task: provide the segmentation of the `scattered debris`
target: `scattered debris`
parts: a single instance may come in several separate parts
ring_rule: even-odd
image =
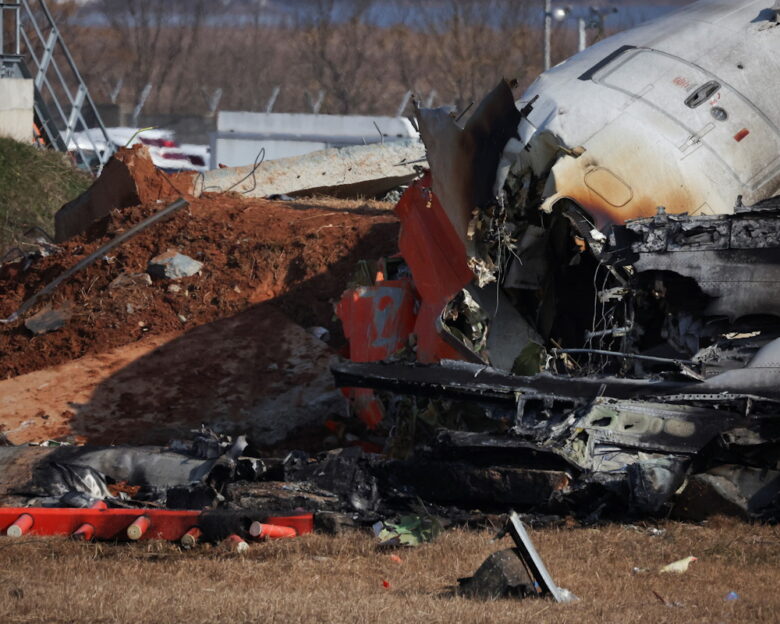
[[[469,597],[488,599],[494,599],[508,597],[550,596],[557,602],[572,602],[579,599],[570,592],[555,585],[533,544],[519,517],[515,512],[511,512],[508,517],[506,527],[498,537],[502,537],[506,532],[510,532],[516,547],[492,553],[472,577],[459,579],[460,592]]]
[[[470,598],[478,598],[488,600],[510,597],[522,598],[537,595],[534,584],[522,560],[514,548],[492,553],[471,577],[459,579],[459,589],[458,593]]]
[[[684,603],[676,602],[671,602],[667,600],[660,594],[656,590],[651,589],[651,591],[656,598],[666,607],[685,607]]]
[[[165,252],[151,259],[148,266],[148,273],[152,278],[177,280],[182,278],[192,276],[198,273],[203,268],[204,264],[174,250],[170,249]]]
[[[326,343],[330,341],[330,333],[327,329],[323,327],[310,327],[307,331],[316,338]]]
[[[62,273],[45,287],[34,295],[26,300],[7,319],[0,319],[0,324],[6,324],[13,323],[24,315],[40,299],[51,294],[63,283],[101,258],[105,258],[107,253],[117,247],[160,220],[167,217],[188,204],[184,199],[180,198],[171,204],[149,216],[126,231],[121,233],[89,255]]]
[[[689,556],[688,557],[681,559],[666,565],[659,569],[659,573],[683,573],[687,571],[691,563],[698,560],[697,557]]]
[[[376,523],[373,528],[375,533],[380,541],[380,547],[405,546],[417,546],[423,543],[432,541],[444,530],[440,520],[432,516],[404,515],[397,522],[385,521]]]
[[[152,286],[152,281],[151,276],[147,273],[123,273],[109,283],[108,287],[109,289],[130,287],[137,286]]]
[[[25,321],[25,327],[35,335],[40,335],[60,329],[67,323],[71,316],[70,310],[66,308],[53,309],[49,307],[45,307],[36,314]]]
[[[667,51],[657,23],[638,32],[631,46],[622,34],[551,70],[518,99],[513,82],[502,81],[463,122],[442,109],[415,111],[426,149],[416,142],[337,149],[233,169],[173,177],[153,168],[146,148],[121,150],[92,187],[56,215],[56,249],[45,245],[0,267],[2,326],[0,353],[2,439],[15,444],[57,438],[74,446],[0,446],[0,498],[11,507],[0,510],[0,527],[8,536],[67,534],[79,539],[170,539],[190,548],[205,540],[244,553],[249,539],[293,537],[317,528],[333,531],[373,526],[382,547],[413,546],[433,540],[447,524],[480,524],[509,509],[520,509],[541,524],[671,515],[699,519],[716,512],[767,521],[780,520],[780,387],[780,308],[772,286],[779,283],[780,217],[776,130],[751,102],[703,69]],[[559,603],[578,599],[554,583],[517,513],[505,525],[516,546],[492,554],[458,590],[474,598],[549,596]],[[408,184],[392,213],[378,205],[299,199],[303,194],[381,195]],[[609,92],[611,113],[560,106]],[[757,125],[724,131],[723,105]],[[754,49],[755,35],[777,37],[778,29],[749,29],[744,49]],[[694,556],[664,566],[658,573],[685,573]],[[663,104],[674,93],[680,119],[670,119]],[[633,126],[651,110],[656,117],[638,135]],[[674,33],[711,37],[685,22]],[[629,155],[614,138],[622,133],[633,149]],[[681,76],[661,88],[660,74]],[[664,606],[681,606],[650,590]],[[742,4],[728,19],[746,16]],[[204,422],[192,438],[181,434]]]
[[[403,482],[427,500],[501,503],[538,511],[567,510],[581,518],[676,514],[695,518],[719,510],[769,522],[780,518],[776,473],[780,450],[776,419],[780,365],[780,309],[768,284],[780,283],[777,266],[780,176],[762,170],[780,143],[773,125],[752,147],[734,139],[732,130],[712,124],[695,161],[669,151],[674,142],[655,140],[680,123],[702,128],[699,105],[714,96],[736,116],[762,126],[777,109],[765,103],[763,112],[744,97],[760,95],[752,84],[739,93],[681,56],[663,34],[665,19],[607,40],[549,71],[518,98],[512,82],[502,81],[462,123],[442,110],[415,110],[431,170],[410,185],[395,208],[402,224],[398,256],[377,263],[380,269],[346,291],[337,309],[350,343],[350,362],[334,366],[336,381],[351,396],[353,413],[390,437],[385,447],[418,464],[418,476],[406,472]],[[486,465],[536,487],[483,487],[484,501],[469,500],[470,486]],[[720,17],[742,28],[753,23],[752,6],[745,2]],[[679,94],[662,77],[667,68],[690,88],[690,100],[673,106]],[[624,125],[623,105],[649,124],[640,136]],[[763,35],[751,27],[739,42],[760,55]],[[607,92],[618,98],[609,107],[584,110],[582,98],[596,103]],[[694,39],[702,36],[695,23],[665,17]],[[686,18],[716,10],[705,2],[690,6]],[[453,476],[438,488],[424,482],[446,470]],[[628,135],[639,146],[629,154],[615,147]],[[734,72],[739,65],[721,64],[710,71]],[[431,413],[451,415],[428,427]],[[716,181],[710,177],[715,167],[726,167]],[[638,46],[652,40],[652,51]]]

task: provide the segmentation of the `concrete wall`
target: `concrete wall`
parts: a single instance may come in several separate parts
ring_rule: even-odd
[[[232,167],[252,164],[262,147],[265,151],[265,161],[297,156],[331,147],[389,142],[417,138],[418,134],[408,119],[401,117],[283,113],[268,113],[220,111],[217,118],[217,131],[211,134],[211,169],[220,164]]]
[[[231,167],[238,167],[249,164],[253,164],[258,157],[261,147],[264,151],[264,160],[273,160],[298,156],[331,147],[329,143],[323,142],[301,141],[283,141],[224,138],[219,137],[212,148],[213,157],[209,167],[213,169],[220,165]]]
[[[17,140],[31,143],[33,135],[33,114],[34,92],[32,79],[10,78],[0,78],[0,136],[9,136]]]

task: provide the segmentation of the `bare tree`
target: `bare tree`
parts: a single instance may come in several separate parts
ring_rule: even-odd
[[[314,0],[310,17],[302,17],[299,23],[302,33],[298,51],[302,60],[307,64],[310,70],[311,91],[322,89],[326,95],[326,107],[340,114],[354,113],[365,96],[365,90],[371,70],[368,55],[376,29],[366,22],[365,18],[372,5],[372,0],[355,0],[350,4],[342,4],[332,0]]]
[[[451,103],[461,110],[484,96],[502,78],[517,78],[523,88],[542,70],[542,0],[399,0],[389,16],[387,0],[132,0],[96,0],[92,3],[62,5],[66,22],[68,44],[93,91],[108,100],[112,85],[123,77],[122,103],[134,103],[148,82],[155,86],[145,110],[149,112],[203,112],[207,107],[203,94],[222,89],[221,109],[264,110],[277,85],[280,89],[274,111],[311,111],[306,99],[317,101],[320,91],[326,94],[320,111],[347,114],[394,114],[408,89],[424,99],[435,89],[437,103]],[[558,25],[553,40],[553,57],[560,61],[576,50],[576,31],[568,24]]]
[[[152,101],[159,109],[165,93],[170,106],[175,106],[179,99],[184,80],[183,73],[175,70],[179,64],[186,63],[199,37],[206,16],[212,4],[207,0],[98,0],[98,8],[108,23],[126,59],[128,72],[126,81],[135,97],[149,84],[153,84]]]
[[[532,54],[537,42],[529,43],[529,31],[527,27],[532,6],[530,2],[507,0],[450,0],[430,11],[426,2],[420,0],[425,23],[434,45],[428,60],[436,70],[435,85],[453,99],[454,106],[461,110],[488,92],[502,77],[523,79],[533,63]]]

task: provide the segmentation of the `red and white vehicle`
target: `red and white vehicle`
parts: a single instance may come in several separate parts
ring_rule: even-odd
[[[161,129],[153,129],[149,130],[127,127],[114,127],[106,129],[111,145],[112,151],[119,148],[140,143],[148,147],[154,164],[158,167],[167,171],[194,171],[203,172],[208,170],[209,149],[207,145],[184,144],[180,145],[175,139],[175,133],[169,130]],[[77,145],[83,151],[92,150],[95,145],[101,150],[105,143],[102,133],[96,129],[91,129],[84,132],[76,133],[71,141],[70,149],[75,149]]]

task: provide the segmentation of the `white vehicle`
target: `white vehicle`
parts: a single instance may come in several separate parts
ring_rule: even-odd
[[[112,144],[113,150],[123,147],[141,143],[149,148],[153,163],[158,167],[167,171],[197,171],[202,172],[208,170],[208,146],[194,145],[180,145],[176,142],[174,131],[162,129],[143,130],[138,128],[122,127],[112,127],[105,129]],[[93,146],[103,150],[104,142],[102,133],[97,129],[91,129],[84,132],[76,133],[70,143],[69,149],[75,149],[77,144],[83,151],[92,150]]]

